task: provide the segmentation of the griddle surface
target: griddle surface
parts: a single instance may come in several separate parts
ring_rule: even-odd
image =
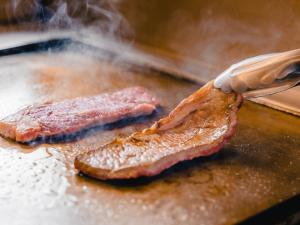
[[[97,131],[76,142],[53,144],[41,144],[37,146],[20,145],[0,137],[0,224],[42,225],[47,224],[71,224],[75,225],[88,224],[229,224],[239,222],[300,193],[300,141],[299,118],[248,102],[245,103],[239,113],[239,124],[237,134],[219,153],[211,157],[197,159],[179,164],[156,177],[125,181],[103,182],[77,175],[73,165],[73,159],[78,153],[93,149],[106,143],[118,135],[126,135],[144,128],[160,117],[167,113],[183,99],[199,87],[193,83],[154,73],[130,72],[122,68],[71,52],[67,53],[24,55],[1,58],[0,65],[0,117],[7,115],[26,105],[42,101],[59,100],[81,96],[93,95],[135,85],[141,85],[150,89],[161,99],[163,111],[145,121],[113,130]]]

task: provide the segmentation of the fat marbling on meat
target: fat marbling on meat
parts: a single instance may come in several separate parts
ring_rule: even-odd
[[[119,121],[119,120],[131,117],[136,117],[144,115],[148,115],[154,112],[159,103],[157,99],[147,90],[141,87],[131,87],[111,93],[106,93],[95,96],[75,98],[59,102],[51,102],[29,106],[19,111],[0,120],[0,135],[14,140],[18,142],[29,142],[41,137],[45,137],[70,134],[92,126],[102,125]]]

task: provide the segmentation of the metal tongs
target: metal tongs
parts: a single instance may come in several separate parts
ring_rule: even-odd
[[[295,50],[279,53],[275,53],[258,56],[246,59],[230,67],[217,77],[215,81],[215,86],[226,92],[232,90],[242,93],[245,98],[255,98],[274,94],[294,87],[300,84],[300,48]]]

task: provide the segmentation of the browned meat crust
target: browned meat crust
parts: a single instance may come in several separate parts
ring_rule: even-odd
[[[141,176],[153,176],[181,161],[212,154],[218,151],[234,133],[237,122],[237,112],[242,100],[242,96],[235,93],[226,94],[219,90],[213,87],[212,81],[184,100],[166,117],[158,121],[151,127],[140,132],[135,133],[126,138],[117,138],[112,142],[98,149],[77,156],[75,160],[75,167],[83,173],[99,179],[122,179],[135,178]]]

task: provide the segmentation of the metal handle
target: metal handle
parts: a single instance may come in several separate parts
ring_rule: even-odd
[[[295,50],[279,53],[275,53],[249,58],[231,66],[216,78],[214,85],[226,92],[233,90],[237,92],[243,93],[246,98],[251,98],[274,94],[291,88],[299,84],[300,80],[299,74],[300,70],[300,48]]]
[[[246,98],[256,98],[271,95],[287,90],[296,86],[300,85],[300,71],[298,72],[294,72],[281,79],[279,79],[275,80],[272,84],[265,88],[253,90],[250,90],[242,94]]]

